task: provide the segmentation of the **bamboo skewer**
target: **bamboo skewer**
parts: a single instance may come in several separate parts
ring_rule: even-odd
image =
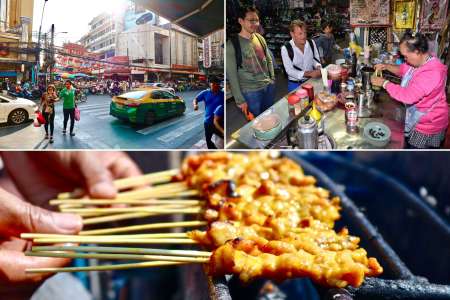
[[[96,205],[103,205],[126,204],[134,204],[165,205],[172,204],[189,205],[199,205],[205,202],[204,200],[177,199],[164,200],[160,199],[141,200],[131,199],[89,199],[59,200],[55,199],[49,201],[50,205],[58,205],[63,208],[73,206]]]
[[[76,272],[97,271],[104,271],[119,270],[123,270],[135,268],[144,268],[153,267],[168,266],[175,265],[186,264],[186,262],[180,262],[158,261],[149,261],[151,262],[131,263],[125,264],[107,265],[99,266],[77,267],[55,268],[42,268],[26,269],[25,272],[29,274],[44,273],[70,272]]]
[[[145,212],[157,214],[172,214],[170,213],[195,214],[199,213],[204,209],[201,207],[172,207],[165,207],[144,206],[140,207],[134,207],[116,208],[117,207],[110,208],[73,208],[61,209],[62,212],[79,214],[84,213],[118,213],[139,212]]]
[[[130,219],[135,219],[153,216],[157,214],[149,213],[125,213],[123,214],[117,214],[105,216],[95,217],[84,219],[83,220],[83,225],[90,225],[103,223],[112,222]]]
[[[138,225],[133,225],[129,226],[112,228],[100,229],[81,231],[78,235],[96,235],[105,234],[120,233],[146,230],[155,229],[186,227],[199,227],[208,225],[206,221],[183,221],[181,222],[172,222],[158,223]]]
[[[205,257],[195,257],[175,256],[153,255],[122,254],[88,253],[79,253],[61,252],[25,252],[26,256],[46,257],[67,258],[83,258],[88,259],[92,258],[97,259],[138,260],[163,261],[170,261],[192,263],[205,263],[209,262],[209,258]]]
[[[156,184],[161,183],[170,182],[173,176],[177,175],[180,171],[177,169],[171,169],[173,170],[168,170],[146,174],[145,175],[130,177],[128,178],[118,179],[113,182],[116,188],[119,190],[131,188],[148,184]],[[57,199],[67,199],[73,196],[73,194],[81,192],[81,190],[77,190],[79,191],[61,193],[57,195]]]
[[[174,213],[197,213],[192,211],[196,210],[197,211],[201,209],[199,206],[174,204],[174,205],[143,206],[123,207],[101,207],[99,208],[95,207],[77,208],[66,208],[60,209],[61,212],[74,213],[79,215],[83,217],[88,217],[107,216],[122,213],[131,213],[136,212],[151,213],[155,215],[161,214]]]
[[[111,253],[136,254],[159,255],[185,256],[204,257],[210,257],[211,253],[206,251],[188,250],[157,249],[151,248],[142,248],[120,247],[105,247],[83,246],[33,246],[31,251],[67,251],[88,252]]]
[[[95,240],[123,239],[131,239],[154,238],[186,238],[189,236],[184,231],[180,233],[155,233],[145,234],[123,235],[112,235],[90,236],[84,235],[83,238]],[[80,237],[79,235],[72,235],[52,234],[30,233],[24,233],[20,235],[22,239],[39,239],[54,238],[69,239],[73,238]]]
[[[124,194],[129,192],[119,193],[116,198],[112,199],[86,199],[80,198],[82,199],[75,198],[53,199],[49,201],[57,201],[80,200],[107,200],[111,201],[118,200],[132,200],[165,199],[174,199],[188,197],[199,196],[199,192],[197,190],[183,189],[178,188],[177,190],[172,190],[166,191],[162,190],[152,191],[148,189],[142,189],[138,191],[132,191],[132,194]]]
[[[197,244],[198,242],[194,240],[190,239],[178,238],[149,238],[133,239],[125,238],[101,239],[100,236],[91,237],[81,236],[76,236],[69,238],[64,237],[58,238],[38,238],[33,240],[33,243],[40,244],[49,244],[72,243],[78,243],[101,244]]]
[[[115,187],[119,190],[126,189],[134,187],[143,185],[152,184],[164,183],[170,181],[175,175],[179,174],[179,169],[173,169],[171,170],[167,170],[159,172],[151,173],[139,176],[131,177],[115,180],[114,183]]]

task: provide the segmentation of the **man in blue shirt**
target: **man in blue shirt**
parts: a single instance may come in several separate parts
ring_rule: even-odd
[[[220,132],[214,125],[214,113],[219,105],[224,105],[224,92],[220,88],[220,80],[213,76],[210,80],[210,89],[205,90],[201,92],[197,95],[193,101],[194,110],[198,110],[198,102],[204,101],[205,105],[205,112],[204,121],[205,137],[208,149],[218,149],[212,141],[213,134],[218,134],[216,135],[222,136]]]

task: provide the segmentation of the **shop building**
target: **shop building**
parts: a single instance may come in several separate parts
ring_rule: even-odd
[[[31,80],[33,78],[34,68],[36,61],[36,46],[32,41],[32,26],[34,0],[0,0],[0,81],[3,77],[15,81]]]

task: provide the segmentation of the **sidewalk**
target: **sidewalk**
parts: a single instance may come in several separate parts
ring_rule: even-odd
[[[40,127],[34,127],[32,122],[17,126],[12,126],[0,127],[0,149],[40,149],[49,140],[44,140],[44,129]]]

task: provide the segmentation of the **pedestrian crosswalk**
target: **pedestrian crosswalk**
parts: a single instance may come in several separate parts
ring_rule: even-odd
[[[122,138],[126,140],[127,145],[134,145],[127,148],[154,148],[175,149],[181,147],[191,147],[204,137],[203,120],[204,110],[193,111],[189,107],[186,113],[181,116],[168,119],[149,126],[136,124],[119,120],[115,117],[111,116],[109,102],[100,101],[96,103],[90,102],[79,104],[78,106],[81,116],[81,120],[75,124],[76,140],[80,140],[87,144],[89,148],[96,147],[100,149],[109,148],[123,148]],[[62,107],[58,106],[54,123],[58,127],[62,127],[63,121],[63,116]],[[197,149],[204,148],[204,145],[198,143]]]
[[[89,115],[90,117],[102,119],[102,120],[106,119],[110,117],[112,118],[112,116],[110,116],[110,108],[109,103],[100,103],[96,104],[91,104],[83,105],[83,104],[78,106],[82,115],[85,114]]]

